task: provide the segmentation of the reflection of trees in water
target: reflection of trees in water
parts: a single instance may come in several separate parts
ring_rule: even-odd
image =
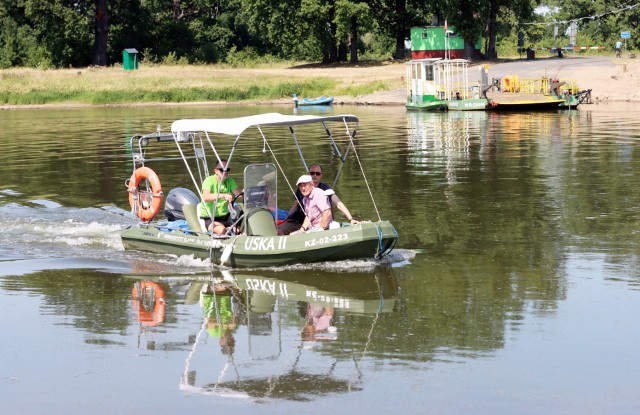
[[[343,362],[355,357],[370,359],[397,359],[398,364],[408,364],[415,360],[432,360],[444,355],[483,355],[504,347],[505,338],[511,330],[517,330],[524,320],[532,315],[544,315],[555,312],[558,301],[565,298],[567,286],[562,272],[563,264],[552,247],[537,253],[531,253],[519,248],[503,253],[495,246],[485,252],[478,247],[467,256],[451,257],[423,253],[424,260],[415,264],[408,269],[402,268],[394,271],[401,283],[401,289],[393,311],[375,316],[340,311],[339,335],[336,341],[322,343],[320,353],[333,357]]]
[[[486,137],[471,133],[468,144],[456,146],[459,140],[450,140],[444,153],[439,142],[448,136],[442,133],[436,138],[425,135],[423,140],[409,139],[408,154],[424,158],[425,166],[409,163],[403,181],[409,190],[397,204],[399,210],[411,218],[411,227],[398,223],[403,245],[423,249],[425,253],[414,261],[424,270],[424,278],[418,279],[419,270],[403,281],[407,318],[402,322],[413,335],[420,332],[424,336],[421,348],[437,350],[437,346],[476,349],[500,347],[507,329],[517,329],[520,321],[530,314],[553,312],[559,299],[563,299],[567,290],[564,271],[569,246],[590,252],[604,248],[603,256],[612,269],[620,265],[625,271],[615,273],[637,275],[634,247],[638,247],[637,225],[640,196],[630,190],[638,187],[638,146],[624,134],[611,137],[594,136],[590,113],[564,112],[560,114],[490,114],[485,127]],[[631,128],[623,123],[614,128]]]
[[[640,223],[640,217],[637,208],[640,204],[640,194],[635,191],[640,183],[640,177],[637,173],[640,168],[640,149],[632,136],[625,140],[621,137],[614,140],[586,140],[576,141],[571,148],[571,156],[562,166],[562,172],[566,178],[558,187],[558,197],[562,197],[561,206],[564,212],[561,219],[562,226],[575,238],[572,242],[580,246],[587,246],[591,244],[606,245],[613,243],[617,250],[627,244],[631,247],[636,246],[640,239],[636,224]],[[617,134],[614,129],[610,134]]]
[[[423,158],[422,165],[408,163],[406,183],[411,190],[397,205],[414,226],[403,231],[403,245],[424,250],[424,254],[416,257],[416,265],[420,270],[403,279],[404,295],[400,300],[405,318],[393,322],[400,327],[396,334],[404,352],[429,354],[448,349],[465,350],[473,354],[502,347],[506,330],[516,329],[526,314],[554,312],[557,301],[565,297],[566,283],[563,278],[563,233],[559,221],[560,213],[555,196],[553,179],[554,173],[538,154],[555,149],[569,119],[539,114],[486,114],[473,129],[461,114],[457,120],[428,115],[413,122],[430,121],[432,125],[421,127],[432,133],[410,138],[409,153]],[[539,134],[545,134],[544,140],[539,140]]]
[[[395,321],[382,321],[380,325],[391,324],[395,326],[395,346],[400,354],[408,356],[414,354],[420,359],[430,360],[439,354],[454,354],[481,355],[503,347],[505,338],[510,330],[517,330],[522,321],[531,314],[554,313],[559,300],[563,299],[566,293],[566,281],[557,271],[560,264],[555,261],[534,265],[517,270],[517,265],[502,261],[496,257],[485,257],[475,253],[464,257],[426,260],[421,264],[422,276],[417,273],[403,280],[402,317]],[[381,332],[387,332],[393,327],[381,328]]]
[[[40,309],[42,314],[69,316],[65,323],[92,334],[102,334],[125,333],[131,322],[131,287],[133,282],[110,274],[93,270],[73,269],[66,270],[47,270],[14,277],[3,277],[0,281],[3,290],[25,290],[34,295],[41,295]]]

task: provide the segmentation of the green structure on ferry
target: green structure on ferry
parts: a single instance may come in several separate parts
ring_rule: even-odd
[[[481,56],[482,40],[480,37],[473,45],[469,43],[465,49],[465,40],[457,34],[454,26],[429,26],[427,27],[414,27],[410,29],[411,51],[411,59],[415,60],[420,59],[440,58],[445,59],[476,59]]]

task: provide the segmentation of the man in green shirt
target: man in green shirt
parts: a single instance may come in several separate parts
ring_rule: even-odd
[[[231,225],[230,220],[230,216],[229,205],[240,192],[236,183],[229,175],[230,169],[226,160],[221,160],[216,166],[214,170],[214,174],[205,179],[202,186],[203,202],[199,214],[202,219],[204,219],[207,230],[216,234],[222,234],[226,233],[226,228]],[[211,215],[214,216],[212,221]]]

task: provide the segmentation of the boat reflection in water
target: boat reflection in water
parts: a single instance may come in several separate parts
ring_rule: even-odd
[[[152,281],[141,281],[135,283],[132,289],[132,301],[133,309],[137,314],[139,323],[144,326],[155,326],[164,322],[165,306],[165,292],[161,285]]]
[[[186,291],[186,304],[197,304],[202,308],[203,320],[196,334],[192,336],[191,349],[186,359],[180,387],[184,392],[261,400],[274,399],[305,401],[330,393],[344,393],[359,390],[362,375],[360,363],[367,354],[367,348],[381,314],[393,312],[398,290],[397,282],[391,271],[385,269],[367,273],[351,273],[347,275],[306,273],[285,271],[254,274],[225,272],[220,276],[192,283]]]

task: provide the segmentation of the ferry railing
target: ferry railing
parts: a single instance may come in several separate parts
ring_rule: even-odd
[[[522,78],[516,75],[510,75],[504,77],[502,81],[502,91],[506,92],[534,94],[546,94],[550,93],[550,86],[551,78]],[[561,79],[560,81],[565,83],[560,88],[561,91],[569,91],[576,92],[578,88],[576,81],[573,79]]]

